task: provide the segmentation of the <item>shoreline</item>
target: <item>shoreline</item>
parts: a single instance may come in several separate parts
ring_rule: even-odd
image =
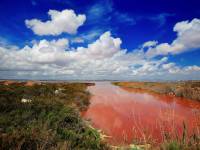
[[[200,101],[200,81],[181,81],[177,82],[113,82],[111,83],[122,88],[133,89],[144,92],[151,93],[161,94],[178,97],[186,98],[190,100]]]

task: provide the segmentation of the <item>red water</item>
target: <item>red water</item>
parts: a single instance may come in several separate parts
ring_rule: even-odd
[[[117,145],[121,145],[128,144],[132,143],[135,139],[142,142],[149,142],[149,141],[157,143],[162,142],[164,137],[164,130],[168,133],[172,133],[173,136],[177,135],[181,137],[182,132],[183,128],[183,122],[185,122],[187,128],[188,136],[195,132],[196,134],[200,134],[196,129],[200,129],[200,103],[195,101],[162,95],[145,93],[146,92],[138,92],[125,90],[119,87],[113,85],[107,82],[97,82],[95,86],[90,86],[89,90],[92,94],[91,103],[87,111],[83,113],[83,118],[91,120],[92,125],[96,128],[101,129],[105,134],[110,136],[107,140],[112,144]]]

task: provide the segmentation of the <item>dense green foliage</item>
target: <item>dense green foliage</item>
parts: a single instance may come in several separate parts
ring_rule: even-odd
[[[0,85],[0,149],[20,149],[22,150],[51,149],[108,149],[108,147],[101,141],[99,133],[95,130],[88,127],[86,123],[80,118],[79,111],[86,109],[89,104],[89,94],[86,90],[87,85],[75,83],[67,84],[45,83],[45,84],[30,86],[26,86],[18,84],[4,85]],[[30,100],[23,102],[22,99]]]

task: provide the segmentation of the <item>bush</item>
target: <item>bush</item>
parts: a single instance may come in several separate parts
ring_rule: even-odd
[[[52,149],[98,149],[108,149],[108,146],[101,142],[99,133],[94,130],[89,128],[86,124],[80,117],[78,110],[81,110],[89,105],[89,94],[86,90],[87,86],[83,84],[74,83],[68,84],[46,83],[46,84],[30,86],[28,87],[21,84],[4,85],[0,85],[0,149],[11,149],[32,150],[43,149],[47,150]],[[31,101],[27,103],[25,102],[21,102],[22,98],[30,99]],[[62,89],[59,94],[55,94],[55,90]]]

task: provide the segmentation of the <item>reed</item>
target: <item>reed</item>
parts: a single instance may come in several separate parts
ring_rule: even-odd
[[[200,125],[199,127],[200,120],[196,120],[196,125],[192,132],[189,132],[187,127],[187,123],[183,121],[182,126],[181,128],[177,128],[174,118],[173,117],[173,112],[172,110],[170,115],[169,113],[169,117],[170,119],[166,122],[161,121],[163,120],[158,119],[156,120],[157,124],[157,134],[160,134],[161,138],[162,139],[155,139],[157,138],[153,136],[153,128],[149,127],[145,128],[142,124],[140,117],[136,116],[133,111],[132,115],[132,119],[134,119],[133,129],[132,131],[134,136],[132,138],[132,145],[131,143],[129,148],[141,150],[139,149],[166,150],[199,150],[200,148]],[[195,114],[193,115],[197,115],[199,114]]]

